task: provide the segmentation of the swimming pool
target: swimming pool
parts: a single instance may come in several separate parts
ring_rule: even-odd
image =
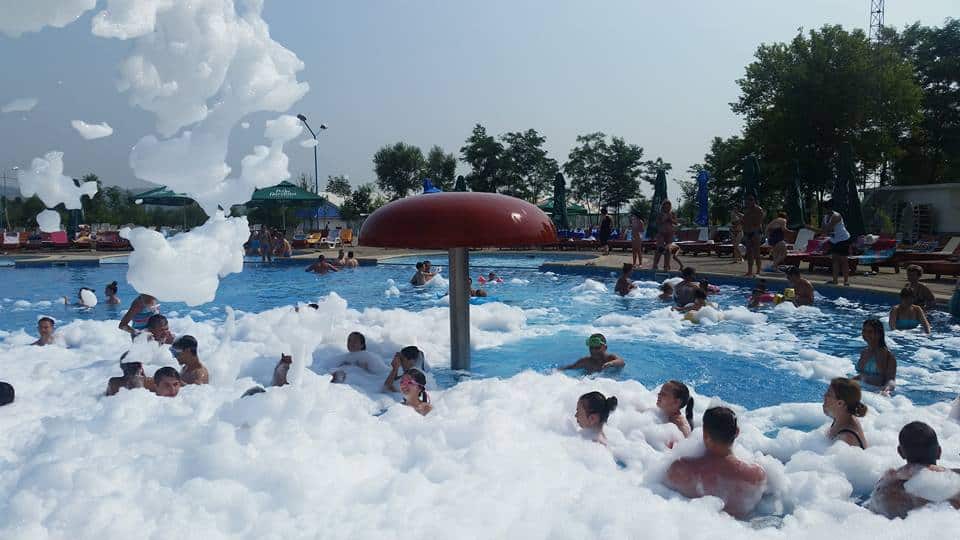
[[[473,344],[473,378],[508,377],[527,369],[543,372],[572,361],[586,353],[584,338],[595,331],[607,335],[610,351],[625,357],[627,366],[613,378],[636,380],[649,387],[670,379],[682,379],[700,392],[753,409],[785,402],[819,402],[826,379],[852,372],[853,363],[863,343],[859,336],[862,320],[873,315],[885,320],[888,306],[848,297],[819,299],[816,307],[795,309],[789,306],[750,311],[745,308],[746,287],[724,286],[714,299],[725,313],[719,324],[691,324],[657,300],[656,281],[639,282],[639,289],[625,299],[612,294],[615,277],[609,273],[588,276],[539,271],[541,264],[577,256],[482,253],[471,255],[471,274],[475,278],[495,269],[505,283],[486,286],[490,296],[484,304],[472,306]],[[418,290],[408,284],[417,257],[390,259],[387,263],[317,277],[289,264],[252,264],[223,280],[215,301],[193,309],[178,303],[164,303],[163,310],[169,317],[223,324],[229,307],[242,315],[315,300],[333,293],[344,299],[349,309],[362,311],[372,325],[384,325],[372,335],[395,333],[394,322],[376,319],[382,312],[417,322],[397,335],[428,350],[441,386],[452,386],[461,376],[441,367],[449,364],[444,281]],[[73,321],[119,319],[134,295],[129,286],[120,285],[121,306],[100,305],[91,310],[62,305],[62,295],[73,299],[80,286],[94,287],[101,298],[104,285],[114,280],[125,284],[126,265],[121,263],[87,267],[58,267],[0,270],[0,336],[8,340],[34,331],[38,316],[51,315],[63,326]],[[911,332],[888,333],[888,340],[898,359],[898,393],[921,405],[952,399],[960,390],[960,343],[947,315],[932,313],[933,337]],[[436,266],[446,267],[444,255],[430,256]]]

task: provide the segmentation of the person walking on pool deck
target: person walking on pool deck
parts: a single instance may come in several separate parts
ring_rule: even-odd
[[[120,329],[129,333],[134,337],[147,328],[147,324],[151,316],[159,313],[159,305],[156,298],[148,294],[140,294],[131,304],[126,313],[119,323]]]
[[[586,340],[586,344],[589,350],[589,355],[578,360],[575,363],[559,368],[561,370],[574,370],[581,369],[588,373],[598,372],[607,369],[613,369],[625,367],[625,361],[617,355],[607,352],[607,339],[601,334],[597,333],[592,335]]]
[[[866,407],[861,401],[861,390],[859,384],[854,380],[846,378],[833,378],[830,383],[824,395],[822,407],[824,414],[833,419],[827,434],[827,438],[832,441],[841,441],[851,446],[857,446],[863,449],[867,449],[867,441],[860,423],[856,418],[865,416],[867,411]]]
[[[175,341],[171,347],[171,351],[178,362],[182,367],[180,374],[183,385],[196,384],[209,384],[209,374],[207,369],[200,360],[197,354],[198,346],[197,340],[193,336],[185,335]]]
[[[904,426],[899,433],[897,450],[900,456],[906,460],[906,465],[886,472],[876,485],[867,504],[867,508],[889,518],[906,518],[909,512],[933,502],[916,493],[922,489],[921,485],[911,490],[907,483],[916,476],[922,473],[926,475],[957,475],[959,471],[945,468],[936,464],[942,453],[935,431],[928,425],[922,422],[915,421]],[[956,509],[960,509],[960,491],[943,499]],[[922,484],[939,484],[947,482],[936,480],[934,476]],[[958,480],[943,478],[951,485],[956,485]]]
[[[896,359],[892,352],[887,348],[883,323],[878,319],[873,318],[865,320],[862,327],[862,338],[868,344],[862,351],[855,367],[857,374],[853,379],[880,388],[881,395],[888,395],[894,390],[897,367]]]
[[[842,215],[834,210],[832,198],[823,202],[825,213],[821,233],[829,235],[831,244],[830,251],[832,262],[832,284],[838,284],[838,276],[842,272],[845,287],[849,285],[849,257],[851,236],[844,224]]]
[[[632,235],[631,239],[632,259],[632,264],[638,268],[642,267],[643,261],[642,245],[644,232],[645,228],[645,224],[641,217],[635,214],[630,214],[630,220]]]
[[[905,287],[912,289],[914,293],[914,303],[926,310],[933,309],[936,305],[936,298],[930,289],[919,281],[923,274],[923,268],[917,265],[909,265],[906,270],[906,274],[908,282]]]
[[[655,271],[659,263],[660,257],[664,257],[664,270],[669,272],[671,255],[669,250],[674,240],[675,232],[675,227],[677,220],[672,210],[672,203],[668,200],[664,200],[661,206],[657,219],[656,249],[652,269]]]
[[[748,194],[745,199],[745,206],[742,224],[744,236],[744,242],[747,248],[746,252],[747,270],[745,276],[750,277],[754,276],[754,264],[758,275],[761,271],[761,242],[764,232],[764,226],[763,222],[765,214],[764,209],[757,204],[756,198],[752,195]]]
[[[310,265],[305,271],[320,274],[326,274],[330,272],[338,272],[339,270],[333,265],[327,262],[325,255],[321,254],[318,257],[317,261]]]
[[[814,301],[814,289],[811,283],[801,275],[799,268],[794,266],[787,268],[785,273],[788,281],[794,290],[795,296],[793,301],[796,306],[802,306],[813,305]]]
[[[900,303],[891,309],[888,322],[890,330],[909,330],[922,326],[926,334],[931,334],[931,327],[927,319],[923,308],[915,303],[914,289],[905,286],[900,293]]]
[[[609,215],[607,210],[605,207],[601,209],[601,214],[599,226],[598,237],[601,250],[604,256],[609,254],[609,242],[612,231],[612,219]]]
[[[625,296],[632,290],[637,287],[632,282],[630,278],[633,269],[633,265],[629,263],[623,263],[621,276],[619,278],[615,286],[615,292],[621,296]]]
[[[600,392],[594,391],[582,395],[578,400],[575,416],[578,425],[583,431],[583,435],[598,443],[606,445],[607,441],[603,431],[603,427],[608,419],[610,413],[616,409],[619,400],[614,396],[606,397]]]
[[[667,472],[665,483],[668,487],[689,498],[697,498],[705,496],[715,496],[724,501],[723,510],[738,519],[747,517],[759,502],[766,486],[766,473],[760,465],[747,463],[735,457],[732,450],[734,442],[739,433],[736,414],[727,407],[715,407],[707,410],[703,416],[703,441],[707,452],[701,457],[679,459],[670,466]]]

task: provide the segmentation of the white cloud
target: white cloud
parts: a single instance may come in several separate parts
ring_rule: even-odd
[[[85,139],[89,140],[103,138],[112,135],[113,131],[112,127],[105,122],[98,124],[89,124],[81,120],[71,120],[71,126]]]
[[[32,110],[38,103],[38,98],[27,97],[29,98],[21,98],[15,99],[0,107],[0,113],[19,112],[27,112]]]
[[[96,5],[96,0],[0,0],[0,32],[15,38],[24,33],[39,31],[46,26],[63,27],[71,23]]]

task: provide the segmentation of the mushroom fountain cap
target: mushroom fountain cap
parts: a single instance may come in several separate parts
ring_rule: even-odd
[[[531,203],[503,194],[470,192],[444,192],[408,197],[388,204],[377,210],[366,219],[360,231],[359,245],[371,247],[390,247],[424,249],[474,248],[489,247],[518,247],[536,245],[557,241],[555,225],[544,212]]]

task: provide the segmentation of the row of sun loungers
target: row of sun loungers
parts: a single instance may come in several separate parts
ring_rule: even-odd
[[[95,239],[84,236],[73,241],[69,240],[66,231],[58,231],[50,233],[42,233],[38,234],[27,232],[3,232],[2,250],[7,252],[18,251],[60,250],[75,249],[96,249],[100,251],[115,251],[132,249],[129,242],[120,236],[118,231],[102,231],[97,233]]]

